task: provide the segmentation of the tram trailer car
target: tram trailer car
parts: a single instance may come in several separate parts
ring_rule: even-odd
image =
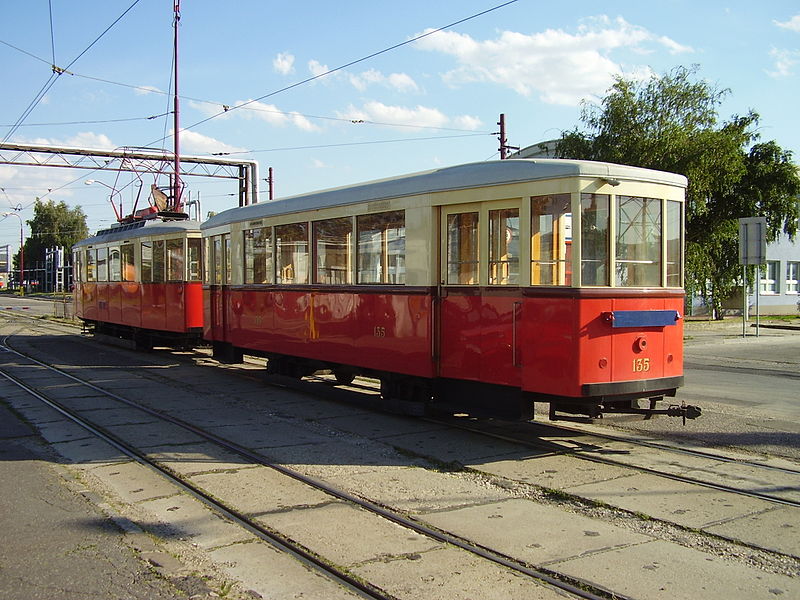
[[[459,412],[530,418],[535,402],[549,402],[551,419],[579,415],[598,417],[604,412],[657,413],[694,418],[701,412],[696,407],[674,406],[658,410],[656,402],[674,395],[683,382],[683,269],[685,176],[632,167],[586,161],[514,159],[463,165],[230,209],[201,224],[207,273],[203,284],[204,334],[219,358],[237,362],[243,353],[267,357],[269,372],[297,378],[327,368],[343,383],[360,374],[379,378],[384,398],[437,405]],[[640,409],[640,399],[651,401]]]
[[[80,242],[73,247],[73,264],[75,268],[74,306],[76,316],[97,334],[133,340],[139,349],[150,349],[155,345],[189,348],[201,345],[203,328],[201,238],[198,222],[179,217],[153,215],[153,218],[116,225]]]

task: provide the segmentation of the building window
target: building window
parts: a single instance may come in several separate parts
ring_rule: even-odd
[[[786,294],[798,294],[799,289],[798,286],[798,281],[800,278],[800,262],[794,262],[791,261],[787,262],[786,277]]]
[[[447,215],[447,284],[478,285],[478,212],[464,213]]]
[[[556,286],[571,285],[571,263],[572,225],[571,202],[569,193],[534,197],[531,204],[531,285]]]
[[[778,294],[778,287],[779,271],[780,261],[766,261],[766,268],[761,272],[760,289],[760,294],[765,295],[773,295]]]

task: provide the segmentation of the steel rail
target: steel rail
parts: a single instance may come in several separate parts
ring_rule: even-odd
[[[499,552],[429,526],[369,500],[364,499],[279,464],[271,462],[255,452],[177,418],[127,399],[73,375],[59,368],[47,364],[9,346],[4,338],[0,345],[17,355],[117,401],[187,430],[254,463],[267,467],[339,499],[357,506],[413,531],[437,541],[451,545],[535,580],[587,600],[633,600],[628,597],[590,582],[540,567],[533,567]],[[109,438],[115,447],[128,445],[110,434],[90,425],[88,430],[97,429],[104,439]],[[247,522],[247,518],[229,507],[222,507],[233,515],[234,520]],[[193,490],[193,486],[178,479],[167,471],[169,478]],[[202,500],[207,497],[202,490],[191,491]],[[18,384],[11,376],[0,371],[2,375]],[[148,459],[134,450],[135,454],[149,463]],[[69,413],[68,409],[62,407],[58,412]],[[259,528],[258,524],[250,523],[251,527]],[[390,596],[373,596],[377,598],[390,598]],[[59,404],[51,400],[42,400],[50,403]],[[313,555],[309,555],[307,560],[314,560]],[[265,531],[265,535],[272,536],[271,532]],[[360,585],[357,579],[352,585]],[[71,415],[65,414],[68,418],[73,419]],[[209,497],[210,502],[218,503]],[[39,392],[32,391],[37,397]],[[322,567],[328,569],[323,562]]]

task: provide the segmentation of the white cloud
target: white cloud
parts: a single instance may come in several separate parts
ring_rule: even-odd
[[[273,104],[267,104],[257,101],[248,100],[244,101],[240,100],[236,102],[225,111],[225,105],[207,102],[196,102],[190,101],[189,105],[193,108],[208,116],[218,115],[218,119],[227,119],[235,117],[246,119],[257,119],[274,126],[285,126],[292,125],[304,131],[317,131],[321,129],[304,116],[296,112],[283,111]],[[224,110],[224,114],[218,114]]]
[[[104,150],[110,150],[118,147],[104,134],[99,134],[91,132],[81,132],[67,138],[45,138],[41,137],[30,140],[31,144],[62,147],[80,148]]]
[[[138,86],[134,88],[134,93],[141,96],[148,95],[153,93],[160,94],[165,94],[162,90],[154,86]]]
[[[318,77],[331,70],[327,65],[324,65],[315,60],[308,61],[308,68],[313,76]]]
[[[356,121],[367,121],[390,125],[421,127],[445,127],[456,126],[470,129],[477,128],[482,123],[476,117],[466,116],[460,116],[452,119],[437,109],[418,105],[413,108],[398,106],[392,106],[373,101],[366,103],[360,108],[350,105],[346,111],[337,113],[340,118]]]
[[[287,52],[282,52],[277,55],[273,62],[273,67],[275,71],[283,75],[287,75],[294,72],[294,66],[295,56]]]
[[[312,168],[317,169],[323,169],[332,168],[328,164],[318,159],[313,159],[312,162]]]
[[[359,74],[351,74],[347,75],[350,82],[356,89],[362,92],[370,85],[382,85],[400,92],[415,92],[419,90],[418,86],[412,77],[404,73],[392,73],[387,76],[373,68]]]
[[[800,59],[800,51],[772,48],[770,55],[774,60],[774,70],[767,71],[768,75],[774,78],[789,77],[792,73],[792,68]]]
[[[665,36],[659,36],[642,27],[633,25],[620,18],[613,20],[603,16],[584,20],[575,34],[552,29],[532,34],[504,31],[496,39],[479,41],[466,34],[451,32],[438,32],[415,43],[417,48],[452,55],[460,66],[442,75],[444,81],[453,86],[476,82],[489,82],[505,86],[524,96],[538,94],[542,101],[555,104],[574,105],[587,96],[605,91],[613,81],[613,76],[622,73],[622,67],[609,56],[612,51],[625,49],[640,53],[650,53],[660,48],[672,54],[692,52],[692,48],[681,44]]]
[[[202,155],[220,153],[237,153],[246,152],[246,149],[230,145],[205,135],[189,130],[185,130],[181,132],[181,144],[182,150],[188,154],[198,154]]]
[[[800,32],[800,14],[794,16],[786,22],[781,22],[777,20],[773,21],[776,26],[796,32]]]

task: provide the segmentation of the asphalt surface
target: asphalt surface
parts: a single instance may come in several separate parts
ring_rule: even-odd
[[[131,531],[95,502],[96,498],[59,464],[59,460],[32,428],[7,409],[0,397],[0,482],[0,529],[4,537],[0,549],[0,599],[160,599],[180,597],[202,598],[217,595],[201,577],[188,574],[183,565],[172,565],[147,536]],[[745,329],[749,336],[743,338],[741,321],[731,320],[724,322],[692,322],[686,324],[686,361],[693,369],[687,371],[686,402],[696,399],[711,401],[712,407],[702,416],[726,423],[720,436],[732,436],[730,441],[760,440],[753,449],[768,451],[778,433],[763,430],[763,422],[770,422],[787,437],[784,443],[800,447],[800,412],[796,398],[796,379],[800,373],[800,326],[776,329],[767,320],[757,339],[752,328]],[[9,309],[50,313],[53,302],[14,298],[12,302],[0,302]],[[742,426],[741,410],[758,419],[757,432]],[[767,393],[758,386],[772,378],[777,386]],[[753,385],[757,370],[766,371],[766,378]],[[716,397],[709,399],[707,390],[712,385]],[[693,429],[684,435],[697,435]],[[738,431],[726,431],[727,426]]]

